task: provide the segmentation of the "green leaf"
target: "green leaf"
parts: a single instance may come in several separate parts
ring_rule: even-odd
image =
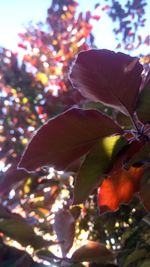
[[[60,258],[54,255],[51,251],[43,249],[44,250],[37,251],[37,253],[35,253],[39,256],[38,257],[46,260],[51,262],[53,258],[54,259],[60,259]]]
[[[44,247],[48,245],[50,245],[50,243],[45,240],[41,237],[35,234],[32,226],[27,223],[19,214],[11,213],[7,208],[0,205],[0,231],[4,233],[6,235],[15,240],[16,240],[24,246],[30,245],[34,247],[35,249],[38,248]]]
[[[0,206],[0,218],[3,219],[13,219],[20,220],[24,222],[25,221],[20,215],[16,213],[12,213],[9,209],[1,205]]]
[[[141,263],[140,267],[149,267],[150,265],[150,259],[146,260],[142,263]]]
[[[38,249],[42,247],[50,245],[50,242],[49,242],[45,240],[41,237],[35,234],[35,233],[32,226],[27,223],[26,221],[14,219],[1,219],[0,222],[0,231],[11,238],[17,241],[24,246],[32,245],[35,249]]]
[[[1,205],[0,206],[0,218],[13,218],[14,217],[13,213],[12,213],[5,207]]]
[[[145,258],[146,254],[147,256],[147,251],[144,249],[138,249],[134,250],[131,254],[127,256],[125,263],[123,266],[123,267],[127,267],[131,266],[130,267],[134,265],[135,266],[136,266],[136,262],[144,258]]]
[[[105,174],[109,169],[112,165],[115,158],[121,149],[126,145],[126,141],[123,137],[117,136],[110,136],[112,137],[107,137],[99,141],[91,151],[90,151],[82,165],[80,169],[75,182],[74,193],[74,199],[73,204],[77,204],[81,203],[86,200],[89,195],[96,187],[102,183],[103,179],[103,174]]]

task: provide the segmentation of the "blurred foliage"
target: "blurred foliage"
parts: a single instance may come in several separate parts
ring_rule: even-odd
[[[123,3],[119,2],[121,1],[112,0],[108,9],[108,13],[114,23],[114,32],[119,42],[120,39],[120,42],[117,47],[118,48],[122,47],[127,50],[132,50],[137,49],[140,45],[145,44],[143,45],[149,46],[150,44],[150,36],[149,34],[145,36],[141,36],[140,32],[141,28],[145,26],[146,21],[146,17],[145,15],[148,2],[144,0],[138,0],[126,1]]]
[[[122,206],[120,210],[114,213],[104,215],[100,218],[96,206],[95,192],[89,197],[84,206],[70,207],[73,190],[73,179],[79,162],[65,172],[58,172],[52,168],[39,170],[35,173],[27,173],[21,170],[17,170],[17,164],[23,150],[36,129],[50,118],[73,106],[95,105],[88,102],[76,91],[72,88],[68,80],[68,72],[76,54],[80,51],[95,47],[91,19],[99,20],[99,17],[88,12],[77,14],[77,2],[72,0],[53,0],[47,14],[46,23],[40,23],[36,26],[29,25],[25,32],[19,34],[20,40],[19,47],[25,52],[21,62],[20,55],[4,48],[0,49],[0,152],[0,190],[1,194],[0,203],[0,266],[31,267],[45,266],[44,261],[49,262],[55,266],[64,265],[60,256],[60,250],[53,226],[55,213],[60,207],[69,211],[76,221],[74,249],[80,247],[87,240],[99,241],[105,243],[109,249],[113,249],[117,256],[119,266],[148,266],[150,261],[149,252],[150,240],[149,229],[150,219],[136,197],[129,206]],[[114,29],[116,36],[121,32],[126,47],[138,39],[140,45],[140,38],[138,34],[138,27],[144,26],[145,20],[144,13],[145,1],[128,1],[125,9],[116,1],[109,1],[100,8],[114,20],[119,22],[119,27]],[[84,266],[81,264],[71,264],[65,261],[64,266]],[[104,111],[111,116],[113,111],[108,108]],[[102,266],[91,262],[91,266]],[[149,44],[149,36],[144,43]],[[104,109],[101,104],[98,109]],[[43,250],[47,251],[43,257]],[[111,263],[107,266],[116,266]],[[99,3],[94,8],[98,9]]]

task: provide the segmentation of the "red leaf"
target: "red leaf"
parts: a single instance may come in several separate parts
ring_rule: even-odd
[[[110,6],[108,5],[104,5],[102,8],[103,11],[108,11],[110,8]]]
[[[90,17],[93,19],[99,21],[101,17],[98,15],[94,15]]]
[[[124,169],[120,168],[115,172],[113,172],[112,176],[104,180],[101,187],[99,188],[98,197],[98,203],[100,208],[100,212],[101,214],[108,211],[116,211],[119,207],[120,204],[124,203],[128,203],[132,198],[134,193],[138,191],[139,190],[140,182],[142,176],[144,172],[144,168],[139,168],[131,167],[128,171]]]
[[[122,132],[121,128],[108,117],[98,111],[94,110],[85,110],[74,108],[63,113],[48,121],[45,125],[40,128],[30,142],[22,157],[19,167],[27,169],[28,171],[32,171],[41,166],[50,165],[55,167],[59,170],[65,169],[68,165],[89,151],[94,144],[101,138],[110,135],[114,133],[118,133]]]
[[[57,238],[60,243],[61,248],[63,257],[65,257],[69,250],[72,246],[74,238],[75,230],[75,220],[73,216],[70,212],[69,210],[59,210],[55,215],[54,229],[56,233],[57,237]]]
[[[106,50],[90,50],[79,53],[71,71],[70,78],[72,82],[74,88],[78,89],[83,96],[93,101],[100,101],[106,105],[113,107],[117,109],[127,115],[132,114],[134,111],[139,92],[139,88],[142,80],[141,75],[143,68],[141,64],[139,63],[137,58],[121,53],[116,53],[112,51]]]
[[[23,45],[25,44],[20,43],[19,42],[18,47],[25,49],[27,49],[27,46]]]

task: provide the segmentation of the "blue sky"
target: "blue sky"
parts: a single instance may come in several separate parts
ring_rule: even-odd
[[[49,0],[0,0],[0,45],[3,46],[14,49],[16,48],[16,44],[18,40],[18,38],[17,33],[21,32],[23,28],[24,24],[25,26],[29,20],[30,21],[36,22],[45,20],[46,16],[47,9],[50,5],[51,1]]]
[[[29,21],[37,22],[44,21],[46,17],[47,9],[50,6],[51,0],[0,0],[0,46],[4,46],[13,50],[17,50],[17,44],[19,39],[17,34],[23,30],[24,26],[28,24]],[[106,48],[114,50],[116,45],[112,31],[112,21],[108,17],[108,16],[103,13],[101,23],[93,22],[95,35],[96,43],[99,48]],[[97,0],[83,0],[79,2],[79,9],[84,10],[92,10],[95,3],[100,2]],[[146,10],[148,22],[145,28],[141,30],[141,34],[144,35],[150,34],[150,0],[148,6]],[[150,52],[150,47],[144,48],[145,54]],[[136,50],[135,54],[141,52]],[[141,46],[141,50],[143,49]],[[124,0],[120,1],[123,2]]]

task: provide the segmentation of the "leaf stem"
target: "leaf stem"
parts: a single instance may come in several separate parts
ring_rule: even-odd
[[[135,115],[133,114],[134,115],[130,115],[130,119],[134,128],[137,132],[139,134],[141,134],[141,127],[138,126],[140,126]]]

